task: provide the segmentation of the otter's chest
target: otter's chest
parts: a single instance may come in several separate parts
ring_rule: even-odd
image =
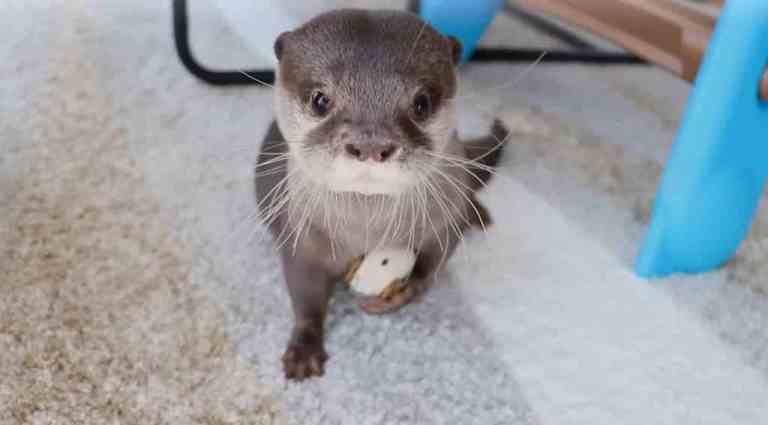
[[[417,248],[422,230],[419,218],[418,206],[405,196],[398,197],[388,196],[364,196],[352,194],[343,194],[334,198],[326,211],[316,211],[314,219],[315,225],[321,227],[334,243],[355,255],[364,254],[379,247]]]
[[[327,234],[337,250],[353,256],[362,255],[382,247],[417,250],[427,241],[436,237],[445,239],[445,232],[461,231],[466,221],[465,204],[457,200],[440,202],[413,193],[399,196],[366,196],[347,194],[335,196],[328,205],[313,212],[313,225]]]

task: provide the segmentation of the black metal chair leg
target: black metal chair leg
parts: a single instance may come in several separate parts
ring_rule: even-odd
[[[196,60],[190,48],[189,37],[188,9],[186,0],[173,0],[173,23],[175,43],[179,57],[182,63],[194,76],[207,83],[220,86],[243,85],[256,85],[273,84],[275,79],[274,70],[247,70],[233,71],[225,70],[219,71],[206,68]],[[538,59],[542,62],[553,63],[581,63],[607,65],[646,64],[646,62],[632,55],[621,53],[600,52],[592,49],[580,51],[548,51],[545,56],[541,57],[542,51],[535,49],[479,48],[475,52],[470,61],[477,62],[493,62],[530,63]],[[531,15],[521,14],[522,19],[530,22],[540,29],[548,31],[556,31],[555,25],[545,26]],[[421,0],[408,0],[408,10],[415,13],[419,13]],[[583,48],[590,45],[569,35],[570,43]],[[562,36],[562,31],[558,30],[556,35]]]
[[[217,71],[209,69],[200,64],[195,58],[191,50],[189,40],[189,30],[187,0],[173,0],[173,21],[174,35],[177,52],[182,63],[192,74],[201,80],[209,84],[222,86],[235,85],[247,85],[260,84],[259,81],[268,84],[273,84],[275,79],[274,72],[270,70]]]

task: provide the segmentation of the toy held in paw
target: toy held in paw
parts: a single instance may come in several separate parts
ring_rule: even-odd
[[[354,292],[361,295],[377,297],[385,299],[389,298],[405,289],[408,278],[416,262],[416,256],[413,251],[406,249],[387,248],[373,251],[363,257],[359,257],[352,262],[346,275],[345,280]]]

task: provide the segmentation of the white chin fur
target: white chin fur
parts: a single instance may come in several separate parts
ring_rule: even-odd
[[[299,154],[296,165],[300,166],[307,176],[315,182],[325,185],[329,190],[337,192],[357,192],[365,195],[386,194],[394,195],[404,193],[415,184],[416,178],[398,162],[379,163],[363,162],[347,158],[335,158],[331,159],[324,155],[313,155]]]
[[[328,185],[331,190],[337,192],[354,192],[366,195],[375,195],[379,194],[392,195],[403,193],[406,189],[404,187],[390,183],[372,180],[365,180],[365,181],[341,183]]]

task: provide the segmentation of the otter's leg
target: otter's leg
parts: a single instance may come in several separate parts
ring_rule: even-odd
[[[283,268],[286,282],[290,296],[295,317],[294,327],[285,353],[282,359],[286,378],[300,380],[314,376],[320,376],[324,374],[324,365],[328,357],[324,348],[324,325],[329,300],[333,290],[335,279],[325,266],[309,260],[299,254],[294,255],[290,250],[282,253]]]
[[[327,355],[324,348],[324,324],[328,303],[335,281],[324,259],[315,253],[323,251],[312,244],[322,244],[325,238],[321,235],[308,231],[295,253],[292,248],[282,247],[281,254],[285,281],[291,300],[295,318],[294,325],[288,346],[282,360],[286,378],[299,380],[323,374]],[[274,120],[265,139],[259,159],[255,181],[257,201],[263,216],[274,214],[273,208],[284,196],[285,185],[278,187],[285,176],[286,165],[284,160],[274,163],[276,154],[285,154],[288,149],[276,123]],[[270,221],[270,229],[276,240],[282,238],[288,229],[286,211],[279,211]]]

